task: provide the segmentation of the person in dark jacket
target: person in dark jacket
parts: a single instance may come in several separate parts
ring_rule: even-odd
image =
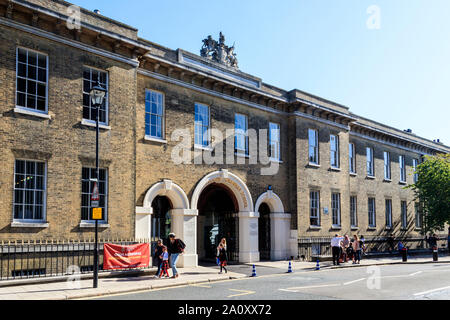
[[[155,262],[158,268],[155,278],[156,277],[160,276],[158,275],[160,274],[162,261],[160,257],[162,255],[164,246],[161,239],[159,239],[155,248],[154,255]]]
[[[227,269],[226,269],[228,257],[227,256],[227,252],[226,248],[223,243],[220,243],[218,247],[218,257],[220,264],[220,270],[219,274],[220,274],[224,273],[223,272],[224,269],[226,274],[227,273]]]
[[[178,278],[179,276],[176,266],[179,256],[183,254],[184,252],[185,247],[186,247],[184,243],[181,239],[177,239],[175,234],[170,232],[169,236],[169,240],[167,248],[168,248],[168,252],[170,256],[170,266],[172,269],[173,274],[172,278]]]

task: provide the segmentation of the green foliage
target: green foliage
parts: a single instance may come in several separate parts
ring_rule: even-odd
[[[421,210],[424,214],[424,225],[423,232],[442,230],[446,223],[450,224],[450,154],[444,154],[446,155],[426,156],[426,160],[417,167],[418,180],[414,185],[408,186],[415,191],[416,198],[420,203]]]

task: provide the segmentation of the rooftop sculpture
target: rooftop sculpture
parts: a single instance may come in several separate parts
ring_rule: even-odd
[[[223,64],[234,69],[238,69],[238,63],[236,55],[234,52],[235,46],[229,47],[225,45],[225,38],[221,31],[220,34],[219,41],[214,40],[210,34],[207,38],[203,40],[203,46],[200,52],[201,56],[213,61]]]

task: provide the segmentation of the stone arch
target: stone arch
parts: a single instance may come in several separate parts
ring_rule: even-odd
[[[197,185],[193,193],[191,201],[191,209],[197,209],[199,198],[203,190],[209,185],[213,183],[221,184],[226,186],[234,195],[237,201],[239,209],[239,212],[249,212],[254,213],[254,208],[251,194],[248,188],[244,182],[235,174],[231,173],[227,170],[222,170],[213,172],[204,177]]]
[[[186,194],[182,188],[170,180],[162,180],[164,181],[155,184],[148,190],[145,196],[143,203],[143,208],[150,209],[149,211],[151,212],[152,204],[153,200],[158,196],[166,196],[171,202],[173,209],[189,209],[189,202]]]
[[[255,207],[255,212],[259,212],[259,208],[262,203],[266,203],[269,206],[271,213],[284,213],[284,207],[282,202],[278,195],[274,193],[275,192],[269,190],[261,195],[256,202]]]

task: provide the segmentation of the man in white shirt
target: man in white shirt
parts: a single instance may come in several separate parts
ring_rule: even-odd
[[[332,238],[331,242],[333,261],[333,265],[340,265],[339,261],[341,254],[341,243],[343,239],[343,237],[336,234],[335,237]]]

